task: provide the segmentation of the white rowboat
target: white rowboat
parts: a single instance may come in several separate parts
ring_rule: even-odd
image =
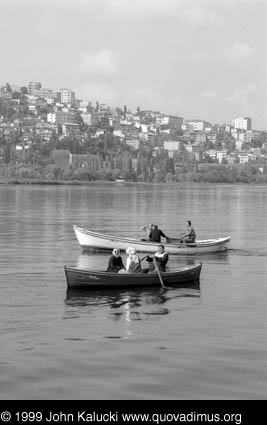
[[[73,227],[77,239],[83,251],[94,249],[105,250],[113,250],[114,248],[118,248],[125,251],[130,245],[139,252],[154,253],[157,251],[158,242],[153,242],[118,236],[114,236],[95,232],[74,225]],[[227,249],[227,245],[230,240],[230,236],[215,239],[203,240],[196,240],[195,243],[181,243],[176,239],[171,240],[171,242],[164,243],[165,249],[169,254],[184,255],[192,255],[219,252],[223,252]]]

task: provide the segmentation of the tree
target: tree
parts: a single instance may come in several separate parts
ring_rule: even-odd
[[[11,93],[12,91],[11,87],[9,83],[6,83],[5,88],[6,92],[7,92]]]
[[[26,86],[22,86],[20,89],[20,93],[26,95],[24,94],[28,94],[28,90]]]
[[[173,173],[169,172],[167,172],[165,176],[165,180],[168,184],[168,182],[173,182],[175,179],[175,177]]]

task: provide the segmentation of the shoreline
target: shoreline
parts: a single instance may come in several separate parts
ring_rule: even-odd
[[[195,186],[218,185],[225,185],[229,186],[240,185],[248,185],[254,186],[258,185],[263,186],[267,186],[267,183],[259,182],[249,182],[251,183],[243,182],[234,182],[232,183],[226,182],[166,182],[154,183],[156,182],[134,182],[128,181],[122,182],[98,180],[90,181],[70,180],[72,181],[64,180],[41,180],[25,179],[21,180],[17,179],[10,179],[12,180],[0,181],[0,185],[47,185],[70,186],[83,186],[100,185],[107,184],[120,186],[131,185],[146,185],[174,187],[177,186]]]

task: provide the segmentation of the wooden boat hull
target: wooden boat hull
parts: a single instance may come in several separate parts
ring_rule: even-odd
[[[66,266],[64,266],[65,273],[68,289],[92,289],[125,288],[161,286],[161,284],[157,272],[134,274],[127,273],[123,274],[112,273],[103,271],[93,271],[73,268]],[[199,279],[202,266],[202,262],[196,265],[184,267],[183,269],[166,272],[160,272],[165,286],[177,286],[192,282],[198,281]]]
[[[123,237],[107,235],[90,231],[74,225],[73,227],[77,239],[83,251],[94,249],[107,250],[113,250],[114,248],[118,248],[125,251],[130,245],[139,252],[155,253],[157,249],[158,243]],[[190,255],[201,254],[225,251],[230,240],[229,236],[226,237],[208,240],[200,240],[193,243],[180,243],[176,240],[170,243],[164,243],[166,251],[170,254]]]

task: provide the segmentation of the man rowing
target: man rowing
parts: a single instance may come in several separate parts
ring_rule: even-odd
[[[158,249],[156,253],[154,255],[155,261],[156,259],[157,265],[158,267],[161,272],[165,272],[166,270],[166,266],[169,259],[169,256],[165,249],[164,245],[160,244],[159,244],[157,248]],[[150,264],[149,265],[146,269],[143,269],[146,273],[155,270],[155,267],[153,262],[153,258],[147,255],[146,257],[146,261]]]
[[[196,234],[194,229],[191,224],[191,222],[189,219],[186,223],[186,228],[185,232],[179,234],[178,237],[179,238],[181,243],[194,243],[196,238]]]

